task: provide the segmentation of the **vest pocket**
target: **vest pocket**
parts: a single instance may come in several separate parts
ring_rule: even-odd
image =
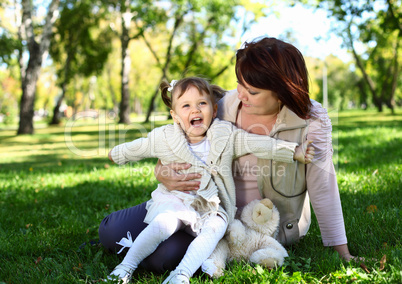
[[[291,198],[299,196],[304,194],[307,190],[306,186],[305,175],[305,165],[295,162],[292,164],[267,160],[259,159],[258,163],[261,169],[263,169],[263,177],[265,181],[269,181],[269,187],[274,191],[280,195],[287,198]],[[263,188],[265,192],[268,188]]]

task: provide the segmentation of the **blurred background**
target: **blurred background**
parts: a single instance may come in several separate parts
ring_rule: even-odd
[[[5,0],[0,5],[0,129],[15,129],[16,134],[33,134],[37,123],[49,125],[63,125],[67,119],[96,118],[102,115],[117,123],[128,124],[133,121],[149,121],[151,116],[166,117],[168,111],[159,97],[158,86],[162,79],[170,80],[192,75],[204,77],[228,90],[236,87],[234,68],[236,50],[245,42],[261,36],[277,37],[298,47],[305,56],[310,75],[311,97],[330,109],[375,109],[380,112],[388,108],[392,114],[402,105],[401,68],[402,9],[400,0],[307,0],[295,1],[231,0],[174,0],[170,1],[132,0]]]

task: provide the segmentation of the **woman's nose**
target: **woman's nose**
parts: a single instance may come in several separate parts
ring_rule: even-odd
[[[239,84],[238,84],[237,88],[239,101],[240,100],[244,101],[247,100],[247,94],[245,88]]]

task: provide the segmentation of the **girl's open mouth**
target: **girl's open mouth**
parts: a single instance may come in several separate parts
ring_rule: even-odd
[[[202,125],[203,119],[201,118],[195,118],[191,120],[190,123],[192,126],[196,127]]]

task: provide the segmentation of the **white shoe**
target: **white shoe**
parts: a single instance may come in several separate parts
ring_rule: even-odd
[[[174,270],[176,271],[172,271],[162,284],[188,284],[190,283],[189,278],[183,271],[178,271]]]
[[[118,283],[122,283],[125,284],[130,282],[132,275],[135,270],[135,269],[129,267],[123,264],[118,264],[108,277],[107,280],[113,281],[114,280],[118,281]]]

